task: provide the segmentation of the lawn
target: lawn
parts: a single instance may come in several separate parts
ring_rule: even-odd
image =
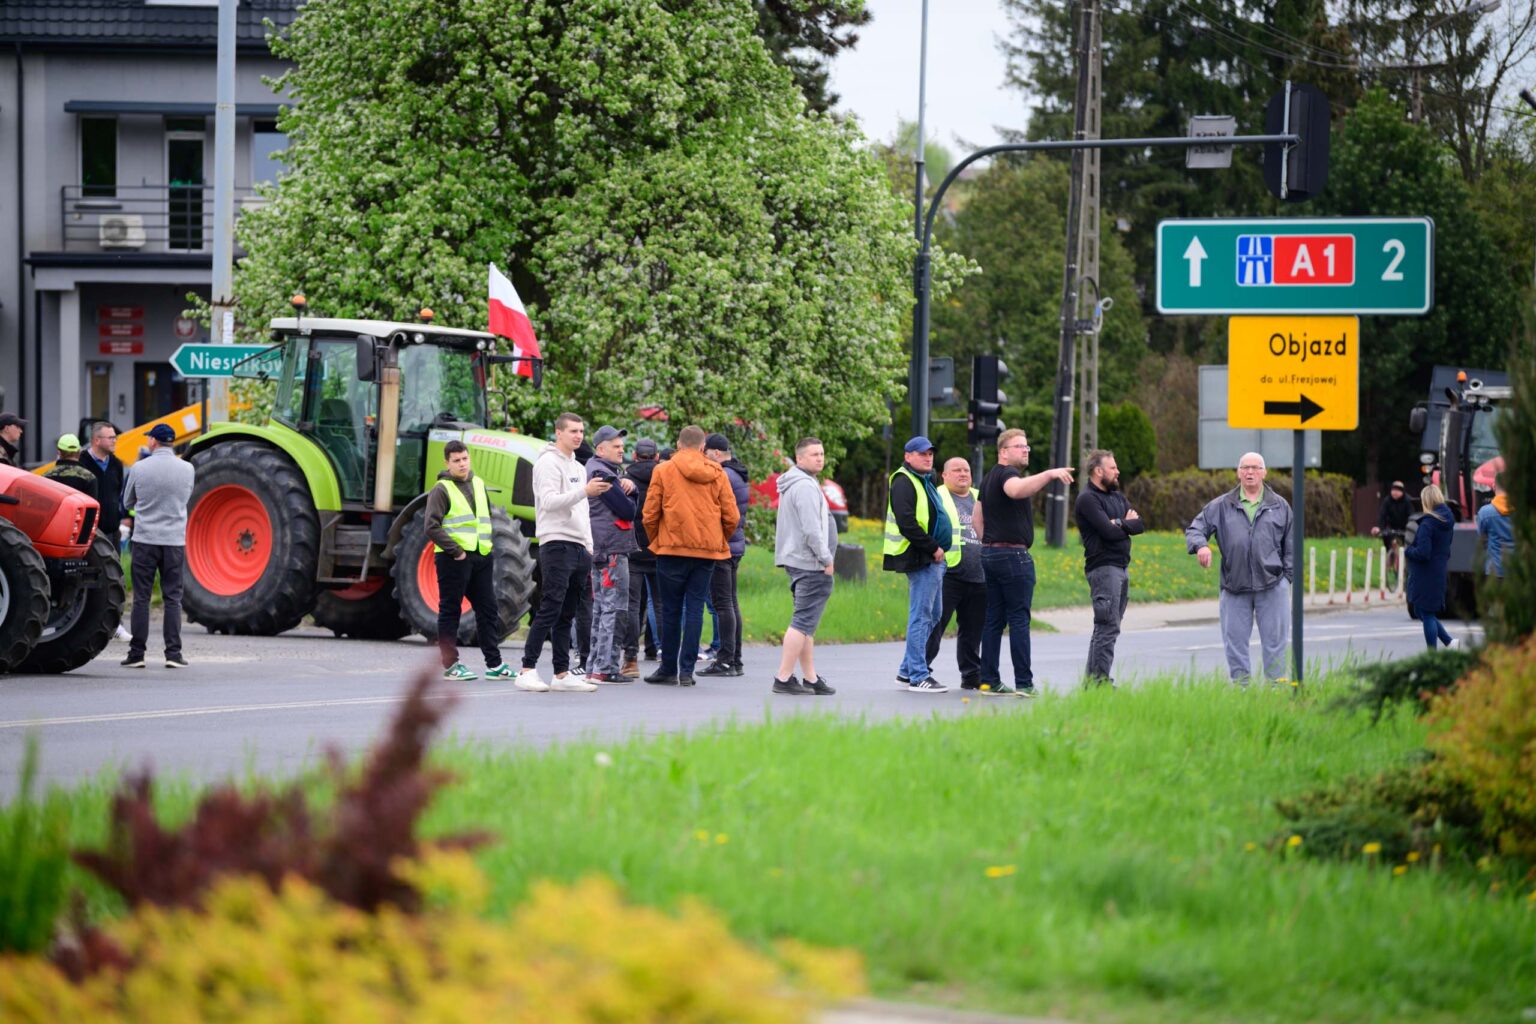
[[[500,840],[477,856],[493,882],[493,914],[520,902],[534,879],[608,875],[637,902],[669,908],[694,895],[720,910],[740,936],[759,944],[784,936],[862,951],[877,995],[948,1005],[1100,1021],[1515,1021],[1536,1002],[1536,906],[1529,884],[1497,869],[1373,863],[1319,863],[1288,847],[1272,801],[1351,774],[1381,770],[1422,746],[1423,723],[1403,714],[1372,728],[1362,717],[1325,710],[1339,684],[1330,680],[1297,699],[1288,692],[1241,692],[1215,682],[1167,679],[1128,691],[1049,696],[1029,705],[971,702],[963,718],[881,722],[802,718],[609,744],[579,743],[543,751],[449,743],[437,757],[460,776],[429,811],[428,832],[489,828]],[[99,842],[107,797],[96,785],[69,796],[76,838]],[[191,790],[173,786],[164,804],[172,817],[187,813]]]

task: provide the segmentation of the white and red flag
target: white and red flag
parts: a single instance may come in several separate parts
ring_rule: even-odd
[[[489,264],[489,332],[511,340],[514,354],[524,358],[541,356],[540,348],[532,325],[524,306],[510,281],[494,264]],[[533,377],[533,364],[530,362],[513,363],[517,375]]]

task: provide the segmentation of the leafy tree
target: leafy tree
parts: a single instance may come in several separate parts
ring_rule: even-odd
[[[899,397],[910,299],[910,206],[892,194],[855,129],[806,110],[790,73],[770,59],[751,0],[666,5],[650,0],[576,0],[509,5],[483,0],[333,0],[309,5],[272,49],[295,65],[281,81],[298,102],[284,114],[288,171],[268,204],[243,218],[236,295],[251,332],[299,289],[326,315],[401,318],[430,303],[443,324],[484,324],[487,263],[507,268],[538,329],[548,365],[545,390],[513,389],[516,419],[533,431],[564,407],[598,420],[630,421],[640,406],[662,405],[674,423],[751,423],[767,446],[815,431],[834,452],[884,419],[886,398]],[[941,290],[957,263],[943,258],[936,268]]]
[[[1129,401],[1101,407],[1099,419],[1099,436],[1101,447],[1115,452],[1117,466],[1125,483],[1156,468],[1157,448],[1157,437],[1149,417],[1140,407]]]
[[[828,62],[843,50],[854,47],[859,39],[855,29],[869,23],[871,17],[862,0],[755,0],[759,32],[775,61],[791,70],[810,110],[828,112],[840,98],[828,90]]]

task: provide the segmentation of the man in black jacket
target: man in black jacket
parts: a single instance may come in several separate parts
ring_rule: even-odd
[[[627,431],[605,424],[598,428],[592,439],[594,455],[586,464],[587,479],[603,479],[612,485],[607,491],[588,499],[593,542],[591,581],[594,605],[587,680],[595,684],[625,683],[639,675],[622,673],[622,647],[627,629],[630,585],[629,556],[637,547],[634,526],[639,513],[632,496],[638,489],[634,481],[620,477]]]
[[[628,613],[628,627],[625,632],[623,674],[638,675],[641,635],[645,638],[645,656],[647,661],[655,661],[657,657],[657,628],[654,603],[656,562],[639,516],[633,522],[638,549],[630,553],[629,566],[631,573]],[[647,495],[652,474],[659,463],[657,443],[649,438],[641,438],[635,443],[631,465],[627,467],[625,476],[637,485],[633,498],[637,508],[643,508]]]
[[[946,569],[946,553],[953,543],[952,526],[931,478],[935,447],[929,439],[919,434],[904,444],[904,464],[891,474],[888,483],[888,501],[882,553],[884,570],[903,573],[908,581],[909,611],[904,658],[897,673],[897,682],[911,693],[942,694],[949,688],[931,676],[927,656],[927,642],[942,613],[942,584]]]
[[[1371,530],[1373,536],[1383,536],[1384,545],[1390,548],[1393,538],[1392,533],[1397,534],[1396,539],[1401,542],[1409,520],[1414,511],[1413,503],[1406,495],[1403,482],[1399,480],[1391,481],[1388,495],[1382,498],[1380,503],[1377,526]]]
[[[1114,657],[1114,649],[1128,601],[1128,565],[1130,560],[1131,536],[1144,532],[1144,523],[1119,489],[1119,472],[1113,452],[1105,450],[1091,451],[1086,462],[1088,481],[1076,500],[1075,515],[1085,552],[1085,574],[1090,586],[1094,616],[1094,629],[1090,643],[1085,676],[1086,685],[1114,684],[1110,675]]]
[[[125,475],[123,463],[114,454],[119,432],[110,422],[101,421],[92,424],[90,442],[81,454],[79,464],[92,473],[97,479],[97,498],[101,507],[97,529],[115,545],[120,545],[119,532],[124,513],[122,503]]]

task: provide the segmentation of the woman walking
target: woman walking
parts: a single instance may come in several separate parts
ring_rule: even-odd
[[[1439,616],[1444,607],[1454,517],[1439,486],[1431,484],[1424,487],[1420,499],[1423,512],[1413,541],[1405,551],[1405,556],[1412,566],[1406,585],[1406,594],[1411,613],[1421,620],[1428,649],[1434,650],[1438,642],[1448,647],[1459,646],[1440,622]]]

